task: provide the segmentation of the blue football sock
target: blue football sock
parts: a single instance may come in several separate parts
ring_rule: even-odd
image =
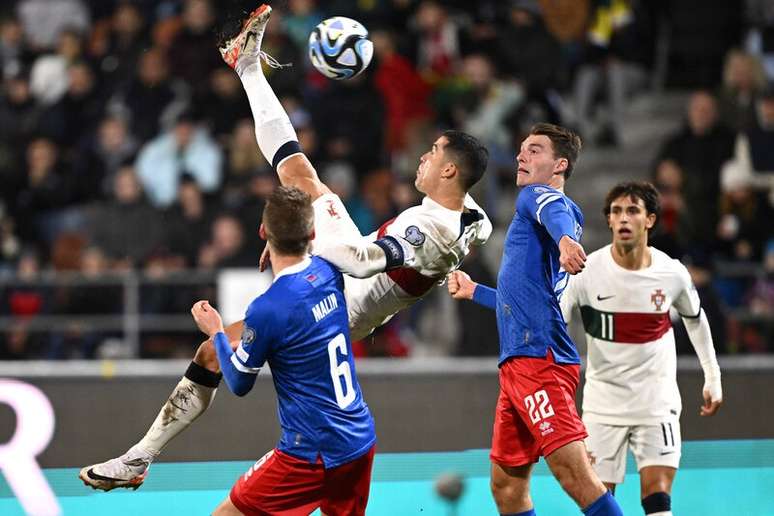
[[[615,499],[612,495],[610,491],[608,491],[590,505],[581,511],[587,516],[623,516],[623,512]]]
[[[518,513],[500,513],[500,516],[536,516],[536,512],[535,512],[534,508],[533,508],[526,511]]]

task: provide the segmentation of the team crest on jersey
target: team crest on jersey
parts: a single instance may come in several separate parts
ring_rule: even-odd
[[[654,305],[656,311],[660,311],[663,305],[666,300],[666,295],[662,291],[662,289],[656,289],[654,293],[651,296],[651,301]]]
[[[426,238],[424,234],[420,230],[417,226],[412,225],[407,228],[405,234],[405,238],[408,242],[414,246],[420,246],[424,243]]]
[[[248,326],[244,326],[241,338],[242,343],[248,344],[254,341],[256,335],[254,330]]]

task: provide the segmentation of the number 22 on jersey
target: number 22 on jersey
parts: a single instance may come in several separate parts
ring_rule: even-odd
[[[346,343],[346,337],[342,334],[338,334],[335,338],[330,341],[328,345],[328,352],[330,364],[330,373],[338,406],[343,410],[355,400],[356,394],[353,386],[352,375],[350,365],[345,359],[341,364],[338,360],[338,351],[346,357],[348,353]]]
[[[554,411],[547,394],[545,390],[540,390],[531,395],[529,395],[524,398],[525,408],[526,406],[531,422],[534,424],[543,419],[554,416]]]

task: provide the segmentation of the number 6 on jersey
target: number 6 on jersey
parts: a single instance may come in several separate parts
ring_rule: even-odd
[[[350,405],[356,397],[356,393],[353,387],[350,365],[346,360],[339,364],[337,350],[343,355],[347,356],[346,337],[342,334],[338,334],[335,338],[330,341],[328,345],[328,351],[330,363],[330,372],[335,393],[336,401],[339,407],[343,409]],[[344,387],[343,389],[341,380],[343,379]]]

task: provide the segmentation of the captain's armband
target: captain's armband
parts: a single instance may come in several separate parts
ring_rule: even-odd
[[[413,247],[403,239],[399,237],[395,237],[387,235],[373,242],[376,245],[384,252],[386,259],[385,271],[389,271],[403,266],[413,264],[415,256]]]

